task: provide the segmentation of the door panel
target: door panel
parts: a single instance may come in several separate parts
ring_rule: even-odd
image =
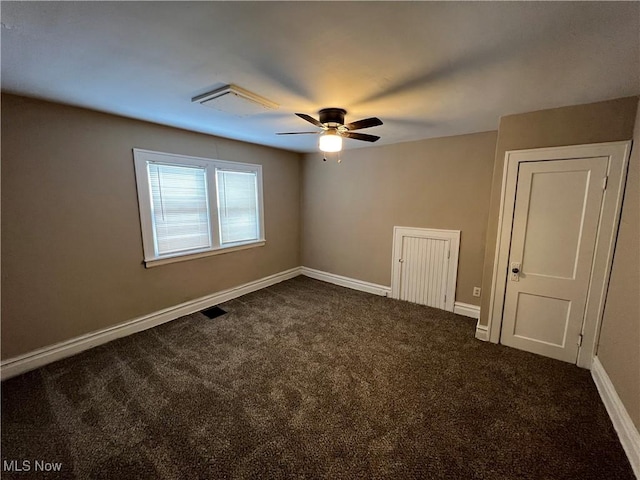
[[[564,347],[571,306],[571,302],[566,300],[521,292],[519,292],[516,309],[516,321],[514,327],[514,336],[524,339],[535,338],[540,342],[561,347]]]
[[[522,263],[530,274],[550,276],[560,278],[574,278],[583,216],[576,212],[582,212],[589,175],[587,170],[577,172],[541,172],[532,174],[530,196],[526,229],[523,259]],[[552,210],[554,215],[548,215]],[[547,193],[554,192],[553,196]]]
[[[607,175],[608,157],[521,163],[518,175],[509,261],[510,268],[506,288],[501,339],[503,344],[566,361],[575,363],[585,308],[603,194],[603,179]],[[514,266],[518,273],[510,272]]]
[[[449,240],[430,238],[425,238],[406,236],[402,238],[402,259],[400,293],[399,299],[443,309],[445,308],[447,287],[447,275],[449,259]]]

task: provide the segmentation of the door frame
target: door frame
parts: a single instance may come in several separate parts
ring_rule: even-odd
[[[501,333],[504,303],[508,276],[507,270],[509,258],[518,173],[520,162],[566,160],[596,157],[608,157],[607,180],[601,208],[593,260],[582,331],[582,344],[578,352],[577,365],[584,368],[590,368],[596,350],[609,280],[623,197],[631,145],[630,141],[507,151],[505,155],[498,225],[489,310],[488,315],[488,326],[489,342],[499,343]]]

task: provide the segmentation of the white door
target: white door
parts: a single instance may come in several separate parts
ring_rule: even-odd
[[[404,300],[450,311],[454,309],[456,283],[460,238],[460,231],[451,230],[428,229],[408,227],[394,227],[392,282],[392,298]]]
[[[449,259],[450,241],[446,239],[425,238],[405,236],[402,239],[402,248],[400,288],[400,299],[445,310],[447,290],[447,278]]]
[[[597,236],[608,162],[607,156],[580,159],[524,162],[520,164],[518,172],[501,335],[502,344],[576,364],[581,336]]]

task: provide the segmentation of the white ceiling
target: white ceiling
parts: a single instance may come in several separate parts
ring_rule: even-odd
[[[377,145],[496,129],[501,115],[640,94],[640,2],[584,2],[340,2],[1,2],[2,89],[8,92],[51,100],[216,135],[297,151],[315,151],[316,135],[276,136],[276,132],[314,130],[313,126],[294,116],[294,111],[315,115],[321,107],[347,108],[347,122],[377,115],[385,124],[362,132],[382,136]],[[280,109],[246,117],[237,117],[191,102],[192,97],[231,82],[280,104]],[[346,149],[371,145],[364,142],[345,140]]]

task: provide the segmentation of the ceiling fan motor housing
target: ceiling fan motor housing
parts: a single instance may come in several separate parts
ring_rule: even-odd
[[[326,108],[319,111],[319,122],[327,126],[334,127],[344,125],[344,118],[346,113],[346,110],[339,108]]]

